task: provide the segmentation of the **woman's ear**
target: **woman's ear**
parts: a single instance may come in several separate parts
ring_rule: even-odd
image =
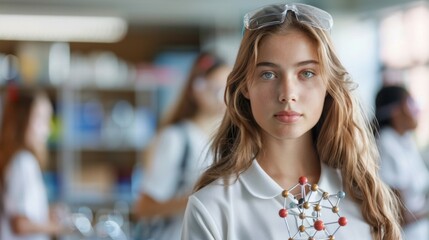
[[[245,98],[249,100],[249,94],[247,85],[246,85],[242,88],[241,88],[240,92],[242,93]]]

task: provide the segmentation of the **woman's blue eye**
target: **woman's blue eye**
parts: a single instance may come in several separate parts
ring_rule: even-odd
[[[306,78],[310,78],[315,76],[315,74],[313,72],[309,71],[303,71],[302,74],[303,77]]]
[[[266,72],[262,73],[262,78],[267,79],[271,79],[275,78],[275,74],[272,72]]]

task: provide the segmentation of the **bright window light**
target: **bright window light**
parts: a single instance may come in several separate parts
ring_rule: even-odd
[[[0,15],[0,40],[7,40],[36,41],[52,41],[75,42],[117,42],[123,38],[127,31],[127,25],[126,21],[120,18],[110,17],[69,16],[53,16],[31,15]]]

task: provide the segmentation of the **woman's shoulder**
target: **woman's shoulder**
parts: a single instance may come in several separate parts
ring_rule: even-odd
[[[180,129],[185,125],[183,124],[182,124],[177,123],[173,124],[166,126],[162,128],[161,129],[159,133],[161,134],[170,133],[170,134],[172,133],[176,133],[182,130]]]
[[[38,166],[38,162],[34,155],[29,151],[27,150],[18,150],[12,157],[12,161],[10,162],[9,171],[21,174],[27,174],[36,171],[33,169],[39,168]]]
[[[182,141],[183,137],[184,125],[180,124],[171,124],[173,125],[166,126],[159,131],[157,137],[158,141],[167,142],[174,142]]]
[[[33,154],[30,151],[23,149],[18,151],[12,156],[12,163],[15,164],[25,164],[37,162],[37,160]]]
[[[189,132],[195,127],[193,123],[189,121],[180,121],[182,122],[174,123],[172,124],[164,127],[159,131],[159,135],[162,136],[176,136],[183,135],[183,133],[184,131]]]
[[[234,183],[234,181],[232,184],[227,182],[226,178],[220,178],[216,180],[203,187],[191,195],[194,195],[195,197],[204,199],[205,198],[216,197],[222,194],[223,195],[226,190],[231,187]],[[213,194],[217,194],[218,195],[213,195]]]
[[[215,207],[222,203],[225,203],[231,199],[231,195],[235,190],[238,181],[231,180],[226,178],[221,178],[214,181],[200,189],[191,195],[191,199],[197,200],[197,201],[206,206],[206,208],[210,209]]]
[[[380,129],[379,134],[379,138],[378,136],[379,141],[384,141],[394,139],[399,137],[399,134],[392,128],[388,126],[387,126]]]
[[[216,180],[206,186],[196,193],[196,197],[203,199],[205,201],[226,201],[238,203],[249,200],[250,197],[264,199],[270,199],[281,193],[283,189],[272,179],[265,173],[256,160],[253,160],[251,165],[244,171],[239,174],[238,176],[233,174]],[[243,197],[245,192],[246,197]]]
[[[179,141],[179,142],[183,142],[186,138],[196,143],[199,142],[204,143],[208,140],[206,135],[202,132],[196,124],[190,121],[182,121],[177,123],[167,126],[161,129],[158,135],[158,139],[164,142],[164,143],[169,142],[175,143]]]

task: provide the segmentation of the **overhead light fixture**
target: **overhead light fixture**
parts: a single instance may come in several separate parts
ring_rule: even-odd
[[[78,16],[63,16],[41,15],[12,15],[0,14],[0,40],[36,41],[87,42],[116,42],[122,39],[125,35],[127,31],[127,22],[121,18],[113,17]]]

